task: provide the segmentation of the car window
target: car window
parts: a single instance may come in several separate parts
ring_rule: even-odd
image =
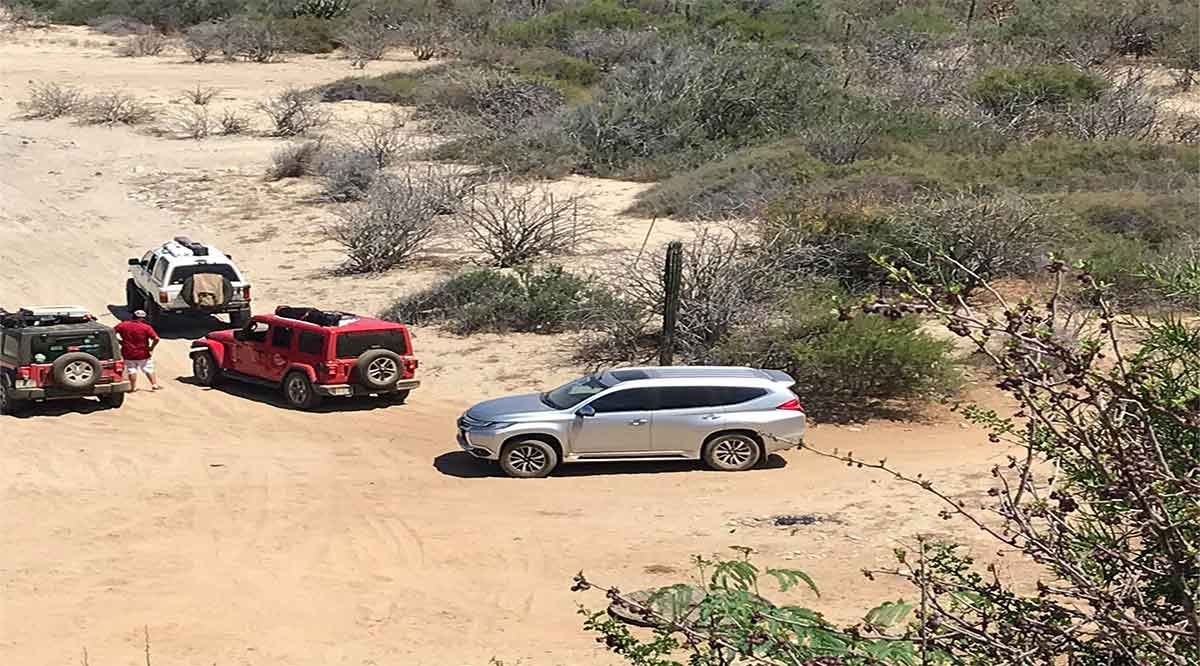
[[[141,260],[146,267],[152,267],[155,257],[153,250],[151,250],[144,255]]]
[[[588,398],[611,388],[614,384],[607,383],[601,374],[593,374],[572,381],[550,391],[545,392],[540,396],[543,402],[556,409],[567,409],[573,407]]]
[[[739,404],[760,398],[768,393],[767,389],[751,387],[714,387],[711,389],[715,396],[715,404],[724,406]]]
[[[245,339],[254,342],[265,342],[269,327],[267,323],[262,321],[256,321],[249,324],[245,330]]]
[[[604,413],[638,411],[644,411],[653,409],[656,389],[648,388],[634,388],[630,389],[620,390],[604,395],[590,403],[597,413]]]
[[[171,272],[169,284],[174,285],[184,284],[186,279],[195,275],[207,273],[220,275],[232,282],[238,282],[240,279],[233,267],[227,264],[200,264],[196,265],[186,265],[176,266]]]
[[[664,387],[657,389],[658,399],[658,409],[682,409],[711,407],[717,404],[713,388],[704,386],[687,386],[683,387]]]
[[[293,331],[292,327],[276,326],[272,329],[271,336],[271,346],[286,349],[290,347]]]
[[[337,334],[336,351],[337,358],[354,358],[371,349],[386,349],[401,355],[408,353],[405,337],[401,329],[387,329],[389,330],[369,331],[345,332]]]
[[[160,259],[156,264],[153,270],[153,276],[156,281],[162,282],[168,266],[168,262]]]
[[[325,346],[325,340],[323,335],[319,333],[311,331],[301,331],[299,335],[298,346],[298,350],[302,353],[314,355],[323,355]]]
[[[113,360],[113,349],[111,336],[105,332],[99,331],[89,332],[35,335],[31,339],[31,353],[33,362],[40,364],[51,363],[65,354],[73,352],[85,352],[91,354],[101,360]]]
[[[19,337],[11,333],[3,334],[3,342],[2,353],[6,356],[12,357],[14,358],[19,356]]]

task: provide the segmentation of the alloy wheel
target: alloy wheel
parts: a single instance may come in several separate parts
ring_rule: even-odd
[[[368,374],[373,381],[383,384],[388,382],[398,374],[398,366],[392,358],[382,357],[371,362],[367,370]]]
[[[509,460],[511,467],[523,473],[532,474],[542,470],[548,463],[548,458],[545,452],[540,446],[529,443],[523,443],[513,448],[509,454]]]
[[[714,459],[723,466],[732,469],[740,468],[750,462],[757,454],[757,445],[746,437],[731,437],[718,442],[715,446],[712,454]]]

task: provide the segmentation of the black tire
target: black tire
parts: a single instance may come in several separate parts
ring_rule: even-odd
[[[290,406],[296,409],[306,410],[313,409],[321,403],[321,396],[317,395],[310,379],[302,372],[294,371],[285,376],[282,387],[285,400]]]
[[[510,442],[504,446],[499,457],[500,466],[506,475],[515,478],[542,478],[548,476],[559,464],[559,456],[554,446],[540,439],[530,438],[523,438]]]
[[[125,392],[119,392],[99,396],[100,403],[109,409],[116,409],[121,407],[125,400]]]
[[[125,289],[126,293],[126,307],[131,317],[133,312],[144,307],[145,303],[145,299],[132,278],[127,280]]]
[[[203,351],[193,355],[192,359],[193,369],[193,376],[197,383],[203,386],[211,387],[216,385],[220,382],[221,376],[221,372],[213,355],[210,351]]]
[[[230,324],[235,328],[243,328],[248,324],[252,316],[251,308],[244,308],[230,313]]]
[[[161,325],[163,312],[158,303],[148,297],[146,300],[146,322],[151,326],[157,329]]]
[[[407,400],[410,394],[410,389],[396,391],[382,394],[383,398],[395,404],[404,404]]]
[[[714,470],[723,471],[744,471],[755,467],[763,458],[763,447],[756,437],[746,433],[737,432],[718,435],[709,440],[705,445],[703,452],[703,457],[706,464]]]
[[[99,360],[93,355],[83,352],[71,352],[59,357],[52,365],[53,378],[58,386],[73,390],[84,390],[92,388],[100,378],[102,370]]]
[[[373,391],[386,391],[391,389],[401,378],[403,374],[403,360],[397,353],[384,349],[367,350],[357,358],[355,370],[358,381],[364,386]]]
[[[6,375],[0,378],[0,415],[15,415],[21,413],[26,405],[25,401],[14,399],[10,393],[11,381]]]

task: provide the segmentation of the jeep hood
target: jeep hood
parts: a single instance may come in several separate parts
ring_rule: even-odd
[[[207,339],[224,343],[230,343],[234,342],[233,334],[238,329],[230,329],[226,330],[221,330],[208,333],[205,337]]]
[[[541,401],[540,394],[532,393],[523,395],[511,396],[485,401],[477,404],[469,409],[466,414],[473,419],[486,422],[520,420],[527,418],[535,418],[540,415],[557,411]]]

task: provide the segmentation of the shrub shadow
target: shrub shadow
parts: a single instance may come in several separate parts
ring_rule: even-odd
[[[700,461],[682,460],[678,461],[641,461],[573,463],[560,466],[550,477],[575,477],[688,473],[693,472],[723,474],[709,469]],[[478,459],[463,450],[442,453],[433,460],[433,467],[443,475],[466,479],[489,478],[508,478],[494,461]],[[780,469],[787,466],[787,460],[773,453],[763,464],[743,474]]]

